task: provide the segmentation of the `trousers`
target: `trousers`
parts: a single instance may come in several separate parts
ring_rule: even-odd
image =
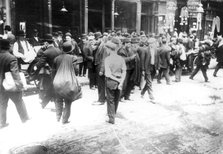
[[[2,91],[4,92],[0,92],[0,125],[4,125],[6,124],[7,116],[7,111],[8,103],[9,99],[11,99],[15,105],[18,113],[22,122],[26,122],[29,119],[26,107],[22,98],[22,92],[6,92]]]

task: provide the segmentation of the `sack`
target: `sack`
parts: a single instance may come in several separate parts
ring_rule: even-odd
[[[70,55],[62,55],[60,56],[64,56],[60,65],[54,78],[53,83],[55,93],[64,98],[73,101],[79,99],[82,97],[81,85],[79,83],[75,74],[74,69],[72,62],[72,56]]]
[[[11,72],[6,72],[5,75],[5,79],[3,81],[3,83],[2,83],[5,90],[5,91],[14,92],[19,91],[12,76]],[[19,74],[22,82],[23,84],[23,86],[25,90],[27,89],[27,85],[26,80],[24,73],[20,72]]]

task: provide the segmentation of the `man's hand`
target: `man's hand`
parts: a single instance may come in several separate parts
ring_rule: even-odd
[[[122,90],[123,86],[123,84],[119,84],[118,87],[119,90]]]
[[[102,76],[104,74],[101,72],[99,72],[99,76]]]

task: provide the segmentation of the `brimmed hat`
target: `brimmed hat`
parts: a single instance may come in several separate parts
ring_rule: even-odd
[[[103,37],[103,36],[101,32],[96,32],[94,35],[96,40],[97,39]]]
[[[110,49],[113,50],[117,49],[116,48],[116,44],[110,41],[109,40],[106,44],[105,42],[105,46]]]
[[[61,36],[63,35],[62,31],[58,31],[58,33],[57,31],[58,35],[62,35]]]
[[[38,33],[38,30],[36,29],[33,30],[34,33]]]
[[[116,38],[118,37],[113,37],[111,40],[112,43],[119,45],[120,43],[120,39]]]
[[[133,37],[135,38],[131,38],[131,43],[139,43],[140,39],[137,37]]]
[[[72,37],[72,34],[69,32],[68,31],[65,35],[65,36],[69,36]]]
[[[8,25],[6,25],[4,29],[4,30],[11,31],[11,27]]]
[[[9,40],[5,39],[0,39],[0,48],[6,50],[10,49],[10,44]]]
[[[48,42],[53,42],[54,40],[53,41],[53,36],[50,34],[45,34],[43,39],[41,40]]]
[[[124,43],[130,43],[131,42],[131,38],[123,38],[122,41]]]
[[[53,32],[53,36],[56,37],[58,37],[59,33],[58,35],[58,32]]]
[[[25,32],[23,30],[19,30],[17,33],[17,36],[25,36]]]
[[[81,37],[81,39],[87,39],[87,37],[88,39],[87,34],[82,34]]]
[[[65,41],[67,42],[64,42],[62,47],[64,52],[66,53],[70,53],[72,50],[72,45],[70,41]]]

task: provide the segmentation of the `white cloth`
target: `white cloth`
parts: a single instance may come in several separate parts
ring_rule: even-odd
[[[217,32],[220,32],[220,19],[217,15],[213,20],[212,25],[212,31],[213,35],[216,27],[217,28]]]

